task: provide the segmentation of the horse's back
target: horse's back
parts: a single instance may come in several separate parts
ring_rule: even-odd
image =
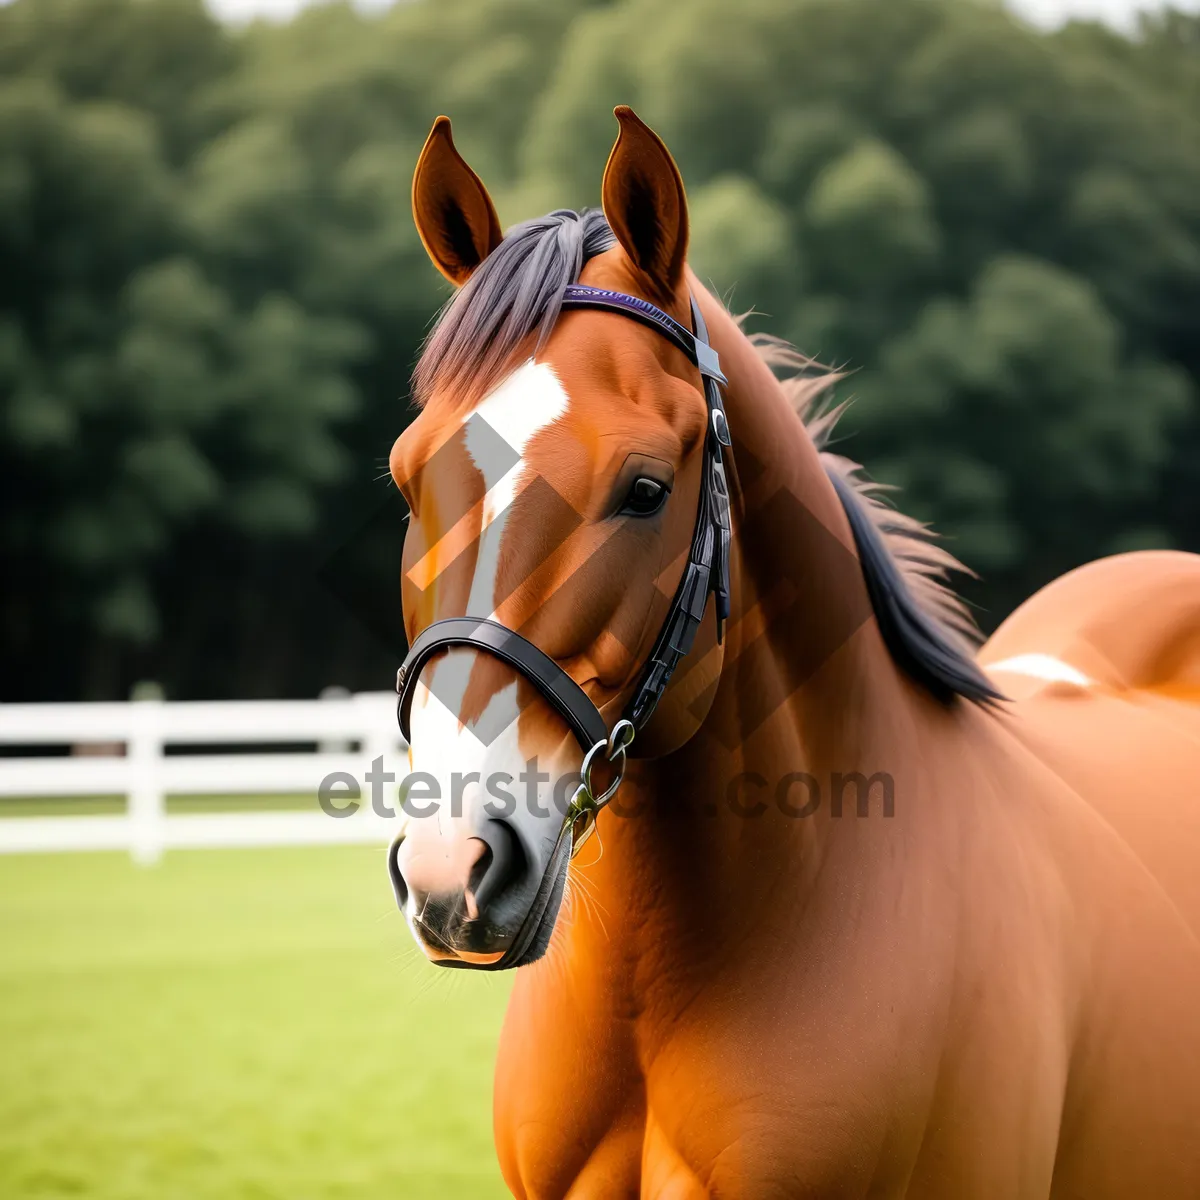
[[[1051,583],[1012,614],[980,651],[980,660],[1014,702],[1014,728],[1029,746],[1101,815],[1153,875],[1196,935],[1200,936],[1200,738],[1200,556],[1174,552],[1138,552],[1090,563]]]
[[[1000,663],[1040,656],[1059,661],[1095,685],[1125,691],[1156,692],[1195,703],[1200,711],[1200,555],[1169,551],[1146,551],[1119,555],[1090,563],[1057,579],[1030,598],[1005,621],[980,651],[979,661],[993,671]]]

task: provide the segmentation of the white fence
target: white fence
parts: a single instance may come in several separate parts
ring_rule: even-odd
[[[71,746],[75,753],[0,757],[0,853],[126,849],[138,862],[155,862],[165,849],[365,842],[385,842],[394,835],[399,821],[374,814],[365,777],[373,759],[383,755],[385,768],[402,777],[407,763],[396,721],[394,694],[363,693],[310,701],[175,702],[151,700],[111,703],[47,704],[0,704],[0,745],[8,747]],[[312,796],[311,811],[167,813],[167,794],[256,796],[275,793]],[[3,816],[4,798],[92,797],[124,795],[124,813],[78,816]],[[334,771],[353,775],[362,792],[354,815],[334,818],[317,808],[317,788]],[[317,743],[317,752],[249,753],[187,753],[185,748],[272,744]],[[335,791],[337,807],[347,804],[344,790]],[[394,808],[397,794],[392,786],[389,804]]]

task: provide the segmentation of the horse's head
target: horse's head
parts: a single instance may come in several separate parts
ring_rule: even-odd
[[[688,562],[702,489],[711,416],[697,367],[670,339],[635,320],[600,311],[561,311],[564,287],[577,282],[647,299],[690,329],[690,299],[685,273],[688,215],[680,174],[662,142],[628,109],[621,108],[619,134],[604,173],[602,213],[558,213],[516,227],[503,239],[493,204],[480,180],[455,151],[446,119],[436,121],[415,170],[412,204],[420,236],[436,267],[459,288],[426,346],[415,380],[421,412],[391,450],[391,472],[412,510],[404,551],[403,604],[410,641],[434,622],[456,617],[486,618],[521,635],[570,677],[612,729],[640,682]],[[563,893],[572,839],[564,815],[578,784],[584,739],[525,671],[475,645],[443,645],[413,668],[407,822],[388,859],[397,896],[419,943],[432,960],[451,965],[520,965],[545,952]],[[673,702],[671,689],[639,742],[661,753],[685,741],[703,717],[703,704]],[[700,630],[695,655],[716,647],[711,611]]]

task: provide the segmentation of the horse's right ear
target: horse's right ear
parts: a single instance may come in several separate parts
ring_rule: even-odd
[[[465,284],[474,270],[499,243],[503,235],[494,205],[483,183],[456,150],[451,135],[451,124],[446,116],[438,116],[419,156],[413,179],[412,200],[414,219],[420,238],[432,261],[441,273],[457,287]]]

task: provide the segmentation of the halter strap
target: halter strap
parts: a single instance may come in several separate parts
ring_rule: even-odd
[[[639,730],[649,721],[680,660],[690,651],[705,612],[710,593],[714,598],[719,642],[729,613],[731,523],[724,454],[732,445],[720,387],[728,383],[708,339],[705,322],[694,297],[690,299],[694,333],[648,301],[624,293],[573,284],[563,291],[562,309],[596,309],[624,314],[658,331],[682,351],[699,370],[709,416],[696,521],[687,564],[639,682],[622,717]],[[606,723],[595,704],[557,663],[520,634],[490,619],[459,617],[433,621],[414,641],[396,679],[398,723],[406,740],[410,740],[410,716],[413,693],[422,668],[439,648],[470,645],[506,662],[529,680],[570,726],[585,754],[609,738]]]
[[[398,719],[407,741],[412,699],[416,680],[428,659],[440,649],[455,646],[469,646],[483,650],[511,666],[532,682],[568,724],[585,750],[608,738],[608,730],[598,710],[577,683],[550,657],[518,633],[495,621],[468,617],[457,617],[432,622],[414,641],[404,663],[397,673],[397,691],[400,697]]]

